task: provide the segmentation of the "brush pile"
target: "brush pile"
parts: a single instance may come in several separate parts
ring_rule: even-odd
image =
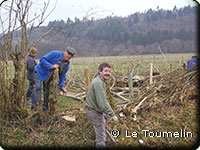
[[[175,105],[179,106],[188,101],[188,99],[192,99],[197,98],[198,94],[198,71],[196,70],[186,73],[184,68],[178,68],[170,72],[162,74],[158,72],[153,72],[153,83],[149,84],[149,75],[144,76],[136,75],[132,77],[132,84],[133,88],[130,96],[129,80],[127,76],[120,75],[115,72],[111,77],[111,79],[107,85],[108,87],[108,97],[117,98],[121,100],[114,104],[118,108],[120,108],[120,111],[125,111],[131,113],[136,113],[140,109],[148,109],[156,107],[160,105],[169,105],[173,106]],[[85,100],[86,96],[85,88],[84,81],[74,80],[69,81],[69,91],[75,91],[80,91],[80,93],[68,96],[71,98],[73,98],[76,100]]]
[[[168,105],[172,106],[176,105],[179,106],[183,104],[188,102],[188,100],[197,98],[198,96],[198,71],[196,70],[186,73],[181,69],[176,70],[163,75],[158,75],[153,77],[154,81],[150,86],[149,82],[149,78],[147,77],[140,80],[138,78],[135,82],[134,76],[133,79],[133,84],[137,83],[138,85],[137,86],[133,88],[133,95],[131,99],[130,100],[130,95],[127,99],[127,97],[130,93],[130,90],[128,86],[128,81],[127,77],[116,75],[112,78],[116,78],[112,81],[115,81],[112,85],[110,89],[111,94],[118,97],[123,100],[115,104],[116,106],[120,108],[120,111],[123,111],[131,113],[136,113],[140,109],[151,109],[159,107],[162,107],[162,105]]]

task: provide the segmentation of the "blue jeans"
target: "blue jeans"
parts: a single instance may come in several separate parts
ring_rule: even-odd
[[[40,104],[41,102],[41,82],[37,73],[36,71],[34,74],[34,79],[35,83],[34,87],[34,91],[32,99],[32,104],[33,106],[37,106],[39,102]]]
[[[29,81],[29,87],[27,91],[26,96],[27,102],[31,96],[33,100],[34,97],[35,99],[33,92],[34,94],[34,87],[35,83],[34,79],[28,79]]]

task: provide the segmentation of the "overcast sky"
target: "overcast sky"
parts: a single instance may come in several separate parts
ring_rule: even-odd
[[[63,19],[61,20],[67,21],[68,18],[74,20],[75,16],[81,20],[85,17],[91,19],[91,17],[95,18],[96,19],[104,18],[108,16],[116,16],[125,17],[129,15],[133,14],[136,12],[144,12],[151,8],[151,9],[156,10],[158,6],[158,8],[168,10],[166,9],[172,10],[175,5],[178,9],[179,8],[190,5],[190,6],[194,6],[198,4],[192,0],[50,0],[50,5],[48,8],[48,12],[50,12],[56,4],[56,8],[54,10],[50,15],[45,21],[42,25],[47,25],[50,21],[59,20]],[[29,19],[34,18],[35,14],[39,14],[40,13],[42,8],[45,1],[47,2],[49,0],[32,0],[33,4],[32,8],[29,11],[29,15],[30,15]],[[5,9],[0,9],[0,14],[2,19],[8,21],[8,11],[5,11]],[[7,5],[11,2],[9,1],[5,1],[3,5]],[[2,29],[0,26],[0,34]],[[6,24],[8,22],[5,22],[5,26]],[[2,0],[0,0],[1,3]]]
[[[183,7],[188,5],[195,6],[197,3],[192,0],[57,0],[57,4],[55,9],[53,12],[46,21],[46,23],[50,21],[51,20],[60,20],[62,19],[66,21],[68,17],[73,20],[76,17],[80,19],[81,19],[85,16],[89,15],[97,19],[101,18],[105,18],[107,16],[120,16],[122,17],[127,16],[136,12],[143,12],[151,8],[155,10],[159,7],[159,9],[167,9],[172,10],[176,4],[177,9],[178,8]],[[51,0],[50,4],[51,8],[55,5],[56,0]],[[42,5],[42,1],[46,1],[45,0],[41,0],[37,3]]]

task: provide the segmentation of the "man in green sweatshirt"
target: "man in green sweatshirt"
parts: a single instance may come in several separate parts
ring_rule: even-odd
[[[106,129],[105,131],[106,122],[105,118],[109,116],[111,117],[111,119],[117,122],[118,120],[114,112],[109,104],[107,99],[106,88],[105,80],[109,80],[111,67],[110,65],[106,63],[103,63],[99,66],[98,71],[98,76],[92,80],[92,81],[89,88],[86,99],[86,109],[87,107],[86,113],[89,120],[90,120],[93,125],[95,131],[96,139],[96,147],[103,147],[105,146],[106,138]]]

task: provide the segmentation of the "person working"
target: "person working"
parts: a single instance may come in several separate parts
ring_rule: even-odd
[[[26,71],[27,78],[29,81],[29,87],[26,94],[27,104],[28,105],[32,105],[31,109],[34,110],[36,110],[37,103],[36,99],[37,100],[38,98],[41,103],[41,87],[40,80],[38,84],[37,79],[37,74],[35,70],[35,65],[36,67],[37,63],[35,59],[35,57],[37,53],[37,49],[35,47],[31,47],[29,50],[29,54],[26,61],[27,63],[27,69],[26,67],[27,73]],[[32,98],[32,104],[29,103],[29,100],[31,96]]]
[[[198,68],[199,58],[198,56],[192,56],[192,57],[189,61],[188,59],[186,71],[187,72],[194,70],[196,68]]]
[[[118,119],[115,114],[107,100],[106,87],[105,81],[108,80],[109,80],[111,67],[110,65],[106,63],[102,63],[98,68],[98,76],[92,80],[92,81],[88,90],[88,91],[86,99],[86,113],[89,120],[90,120],[93,125],[95,131],[96,139],[96,147],[103,147],[105,146],[106,138],[106,132],[105,125],[106,127],[106,122],[105,118],[111,117],[114,121],[118,121]]]
[[[43,107],[43,111],[47,111],[48,109],[48,105],[49,99],[48,101],[49,95],[49,86],[53,78],[53,77],[52,73],[54,69],[59,69],[59,85],[61,91],[62,89],[63,93],[65,93],[67,92],[65,88],[64,87],[65,81],[65,77],[68,70],[69,70],[70,60],[76,53],[76,51],[75,49],[71,47],[67,47],[66,50],[62,51],[53,50],[48,53],[42,57],[41,56],[40,62],[36,65],[35,69],[39,77],[40,81],[44,82],[43,83],[44,101]]]

